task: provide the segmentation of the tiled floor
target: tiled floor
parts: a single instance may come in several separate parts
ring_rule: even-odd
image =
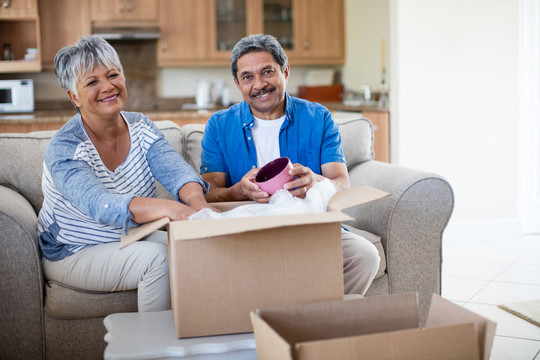
[[[540,327],[528,322],[497,307],[498,304],[529,300],[540,299],[540,235],[505,241],[488,241],[468,242],[445,238],[443,252],[442,296],[497,322],[496,335],[490,360],[516,359],[531,360],[540,360]]]

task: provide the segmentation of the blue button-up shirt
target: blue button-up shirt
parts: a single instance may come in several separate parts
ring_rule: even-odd
[[[280,156],[289,158],[292,163],[299,163],[310,168],[314,173],[321,174],[321,165],[330,162],[346,162],[341,144],[341,139],[337,125],[334,121],[329,110],[319,104],[286,95],[285,120],[280,130],[279,136]],[[251,169],[257,167],[257,154],[251,130],[254,125],[254,119],[248,104],[244,101],[225,110],[219,111],[212,116],[207,123],[202,141],[201,168],[201,173],[216,172],[227,173],[227,188],[241,181],[242,177]]]

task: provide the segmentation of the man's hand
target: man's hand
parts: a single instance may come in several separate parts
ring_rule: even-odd
[[[334,184],[338,190],[348,189],[350,185],[347,169],[345,163],[334,162],[321,165],[322,175],[319,175],[315,173],[309,168],[297,163],[293,165],[293,169],[288,173],[296,177],[294,178],[296,179],[284,185],[284,188],[289,190],[294,197],[304,198],[308,190],[312,188],[315,183],[322,181],[326,178],[330,179]]]
[[[234,186],[238,186],[238,191],[246,198],[258,202],[263,203],[267,203],[270,199],[270,195],[266,192],[262,191],[259,187],[254,181],[256,175],[260,168],[250,170],[246,175],[245,174],[239,183]]]
[[[325,178],[323,176],[316,174],[309,168],[297,163],[295,163],[289,173],[291,175],[295,176],[295,180],[292,181],[284,185],[284,189],[289,190],[292,195],[300,198],[304,198],[307,192],[315,183],[323,180]]]
[[[249,200],[265,203],[269,201],[270,195],[259,188],[254,181],[255,176],[259,169],[257,168],[251,170],[243,176],[240,182],[237,183],[230,187],[226,187],[226,174],[221,172],[206,173],[202,174],[202,178],[210,183],[210,188],[209,192],[206,196],[206,201],[211,202],[242,201]]]

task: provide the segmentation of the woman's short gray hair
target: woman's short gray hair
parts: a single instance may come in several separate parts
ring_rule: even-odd
[[[83,75],[94,70],[95,68],[103,66],[108,69],[116,68],[123,75],[123,69],[117,53],[113,47],[104,39],[98,36],[93,35],[91,36],[83,36],[73,45],[67,46],[61,49],[56,55],[54,59],[55,69],[55,73],[62,88],[77,94],[76,85]]]
[[[267,51],[271,53],[273,57],[280,66],[282,71],[285,71],[288,64],[288,59],[282,46],[274,36],[270,35],[255,34],[242,38],[233,48],[230,60],[231,71],[233,75],[234,79],[238,81],[237,75],[238,69],[237,63],[239,58],[247,53],[256,52]]]

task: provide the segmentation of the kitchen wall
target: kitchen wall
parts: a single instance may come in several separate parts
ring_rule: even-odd
[[[453,186],[456,199],[455,211],[445,236],[462,240],[471,237],[500,237],[507,240],[520,235],[519,162],[519,110],[518,105],[519,85],[519,0],[460,0],[456,1],[438,0],[390,0],[390,21],[392,78],[391,127],[392,160],[399,165],[433,171],[446,177]]]
[[[381,68],[383,64],[387,67],[386,82],[390,81],[390,68],[388,67],[390,38],[389,9],[389,0],[346,0],[346,62],[343,67],[342,80],[347,88],[359,91],[362,84],[369,85],[373,91],[379,91],[382,74]],[[381,52],[382,43],[384,41],[384,51]]]
[[[243,100],[240,92],[234,83],[229,67],[225,66],[221,67],[183,68],[166,68],[158,70],[158,94],[163,98],[194,97],[197,81],[202,79],[214,81],[222,81],[225,86],[229,87],[230,98],[232,102],[238,102]],[[299,85],[305,84],[305,78],[308,71],[314,69],[319,69],[322,67],[306,66],[291,66],[291,71],[287,89],[291,94],[297,94]],[[340,73],[341,69],[339,66],[327,66],[321,68],[328,69],[333,69]]]

